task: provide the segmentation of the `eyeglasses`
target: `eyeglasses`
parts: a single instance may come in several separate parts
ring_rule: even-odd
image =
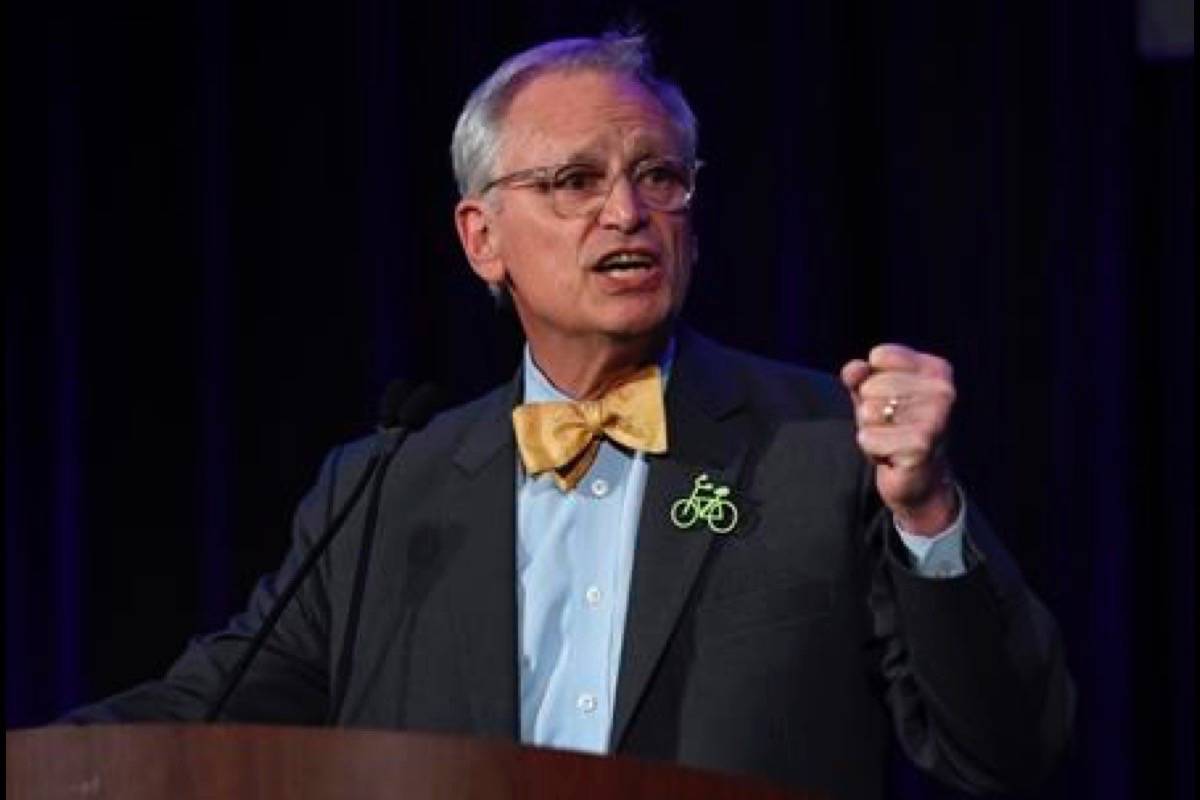
[[[484,194],[494,188],[532,188],[550,198],[554,212],[564,218],[588,217],[598,213],[607,201],[621,172],[610,174],[601,166],[581,162],[523,169],[492,180],[483,186],[479,193]],[[653,158],[639,161],[625,172],[639,201],[649,209],[675,213],[688,208],[695,191],[696,174],[703,163],[699,160],[689,163],[674,158]]]

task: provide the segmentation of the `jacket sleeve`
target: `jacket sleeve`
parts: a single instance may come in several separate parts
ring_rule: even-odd
[[[886,698],[901,745],[915,764],[951,785],[976,792],[1029,791],[1042,784],[1064,753],[1071,737],[1075,706],[1075,690],[1067,670],[1060,634],[1052,616],[1024,582],[1017,567],[978,510],[968,502],[966,528],[970,548],[966,573],[955,578],[924,578],[908,568],[905,553],[886,511],[877,511],[868,530],[876,557],[869,600],[876,632],[882,645],[880,666],[885,682]]]
[[[232,619],[223,630],[194,639],[161,679],[147,682],[96,703],[70,711],[59,721],[71,723],[202,720],[221,690],[224,681],[261,626],[281,591],[296,573],[307,552],[319,538],[332,514],[338,481],[341,448],[327,458],[318,483],[301,502],[294,517],[291,545],[278,572],[263,577],[253,590],[246,609]],[[327,552],[300,586],[225,708],[222,719],[296,724],[319,723],[326,718],[329,694],[331,647],[330,578]]]

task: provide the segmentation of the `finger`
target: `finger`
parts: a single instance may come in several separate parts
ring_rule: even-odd
[[[860,428],[857,434],[857,441],[862,451],[875,462],[905,469],[914,469],[920,467],[930,461],[933,451],[932,440],[928,435],[912,427],[873,426]]]
[[[872,398],[905,397],[918,394],[923,387],[922,379],[914,373],[892,372],[875,372],[858,386],[858,392],[861,398]]]
[[[861,359],[855,359],[848,362],[842,367],[840,375],[842,381],[845,386],[852,394],[856,393],[859,386],[862,382],[871,376],[872,370],[869,364],[865,361]]]
[[[948,380],[952,379],[952,369],[950,363],[939,356],[921,352],[900,344],[889,343],[876,346],[869,352],[868,361],[875,371],[894,371],[916,373],[932,377],[938,377]]]
[[[858,386],[858,394],[860,398],[887,398],[894,397],[906,400],[940,399],[946,401],[954,399],[954,386],[948,381],[941,378],[923,376],[911,373],[895,372],[882,372],[874,374]]]
[[[855,412],[857,424],[861,427],[868,426],[893,425],[899,422],[900,402],[894,397],[872,397],[864,398],[856,405]]]
[[[885,343],[873,347],[868,354],[868,362],[875,371],[888,371],[915,372],[919,366],[919,353],[904,345],[893,343]]]
[[[880,397],[864,397],[855,406],[856,423],[860,426],[914,426],[935,434],[943,428],[947,405],[938,399],[917,399],[903,396],[889,395]]]

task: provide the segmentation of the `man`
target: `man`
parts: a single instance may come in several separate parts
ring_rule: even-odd
[[[842,370],[844,389],[823,376],[730,351],[677,324],[697,250],[688,210],[697,170],[695,119],[677,88],[654,77],[640,37],[609,37],[551,42],[509,59],[468,100],[453,137],[454,167],[462,196],[454,218],[470,266],[514,308],[528,340],[523,365],[512,384],[440,416],[410,438],[386,475],[377,525],[368,527],[361,507],[300,590],[226,709],[226,718],[394,727],[508,737],[546,746],[630,754],[761,776],[847,798],[881,797],[889,727],[915,763],[953,785],[981,791],[1029,788],[1044,778],[1068,740],[1074,701],[1056,629],[978,513],[953,482],[942,444],[954,395],[950,367],[942,359],[895,345],[880,346]],[[225,631],[195,642],[164,679],[73,714],[73,720],[200,718],[279,591],[363,471],[373,446],[358,442],[335,451],[297,515],[294,546],[279,574],[258,586],[248,610]],[[363,530],[375,530],[358,610],[352,610]],[[358,620],[350,656],[341,650],[349,617]]]

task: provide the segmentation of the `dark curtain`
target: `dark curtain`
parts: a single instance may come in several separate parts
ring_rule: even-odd
[[[29,726],[163,670],[191,634],[220,624],[284,549],[290,513],[330,445],[369,430],[376,394],[392,375],[435,379],[453,400],[469,398],[512,373],[520,343],[512,319],[496,314],[464,263],[451,225],[450,130],[467,92],[506,55],[542,39],[644,22],[664,70],[684,85],[701,119],[700,263],[686,316],[696,327],[732,345],[830,370],[880,340],[900,340],[950,357],[960,386],[952,450],[962,481],[987,511],[1062,624],[1081,695],[1078,746],[1046,797],[1192,797],[1194,793],[1194,79],[1191,49],[1167,59],[1138,44],[1138,7],[1130,0],[1049,3],[815,2],[614,4],[597,2],[283,3],[14,3],[5,9],[5,343],[6,725]],[[949,797],[898,766],[905,796]]]

